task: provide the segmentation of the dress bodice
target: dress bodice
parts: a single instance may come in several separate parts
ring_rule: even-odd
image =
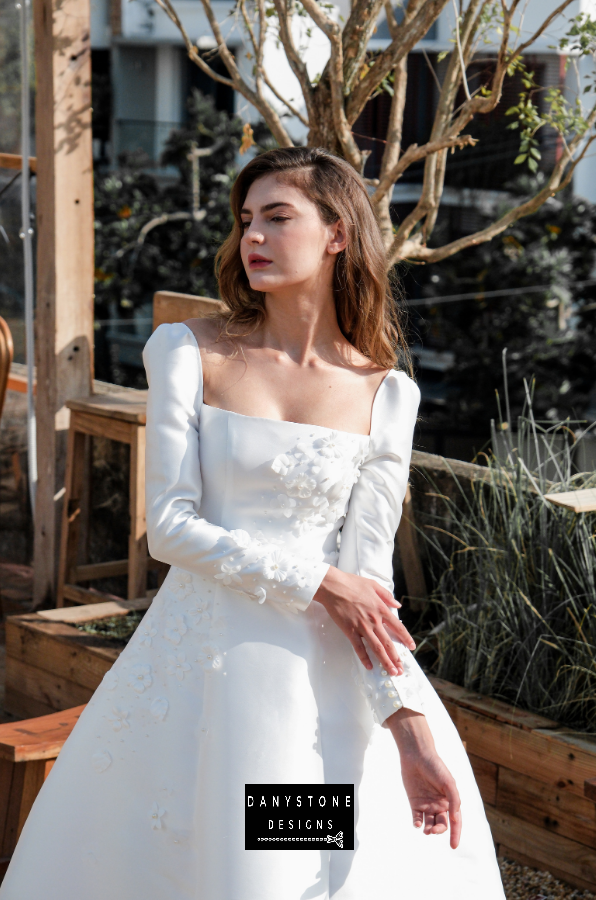
[[[339,551],[338,536],[346,514],[351,493],[367,453],[370,438],[317,426],[246,416],[202,404],[199,422],[199,453],[203,489],[199,513],[203,518],[228,530],[240,529],[251,535],[261,534],[268,543],[277,544],[287,552],[337,565]]]

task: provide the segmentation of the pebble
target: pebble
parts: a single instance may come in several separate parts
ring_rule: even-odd
[[[505,893],[507,900],[596,900],[596,896],[591,892],[573,887],[555,878],[552,874],[534,869],[504,858],[499,858],[499,862]]]

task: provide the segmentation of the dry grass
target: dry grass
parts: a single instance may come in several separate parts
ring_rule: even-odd
[[[499,864],[507,900],[596,900],[595,895],[587,891],[575,889],[567,884],[558,880],[550,873],[536,870],[507,859],[499,858]]]

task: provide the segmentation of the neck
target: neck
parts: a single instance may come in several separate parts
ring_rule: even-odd
[[[298,364],[307,364],[312,357],[324,355],[328,357],[330,349],[338,346],[345,341],[338,324],[334,299],[331,289],[323,292],[304,288],[288,293],[284,292],[266,293],[265,298],[266,317],[262,330],[263,342],[271,348],[285,353]]]

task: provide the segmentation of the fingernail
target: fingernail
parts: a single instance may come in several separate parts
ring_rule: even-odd
[[[391,667],[390,672],[390,674],[394,676],[398,674],[398,670],[394,667]]]

